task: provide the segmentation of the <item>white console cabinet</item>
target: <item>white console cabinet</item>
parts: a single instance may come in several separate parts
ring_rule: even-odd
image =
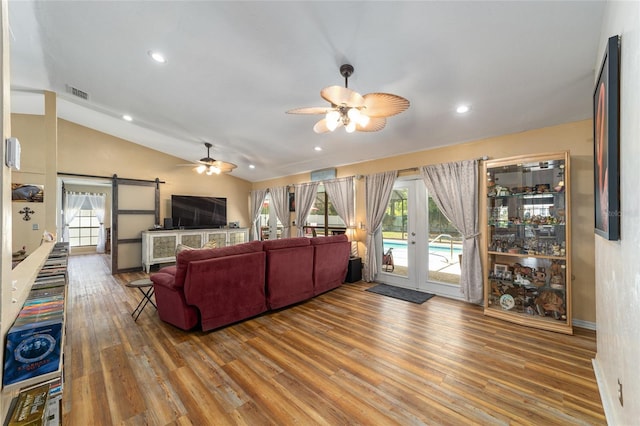
[[[199,248],[208,242],[215,241],[218,247],[228,246],[248,242],[249,238],[248,228],[240,228],[236,229],[201,229],[167,230],[142,231],[142,264],[145,271],[149,273],[151,265],[165,263],[175,262],[175,251],[178,244],[183,244],[190,247]]]

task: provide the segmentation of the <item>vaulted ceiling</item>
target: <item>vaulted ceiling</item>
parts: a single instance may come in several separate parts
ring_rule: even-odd
[[[232,174],[251,182],[590,118],[595,68],[600,59],[598,42],[604,7],[604,1],[340,1],[9,1],[11,40],[12,112],[38,113],[40,107],[33,94],[45,90],[58,92],[58,116],[191,162],[205,156],[204,142],[213,143],[212,157],[239,165]],[[408,110],[389,119],[382,132],[348,134],[342,129],[318,135],[311,128],[321,116],[285,114],[291,108],[329,105],[319,95],[323,87],[345,84],[338,67],[345,62],[356,67],[348,87],[360,93],[385,92],[401,95],[412,103]],[[161,65],[150,58],[148,51],[161,51],[168,61]],[[88,94],[86,101],[70,93],[72,87]],[[471,105],[467,114],[455,113],[459,104]],[[131,115],[133,122],[122,121],[122,114]]]

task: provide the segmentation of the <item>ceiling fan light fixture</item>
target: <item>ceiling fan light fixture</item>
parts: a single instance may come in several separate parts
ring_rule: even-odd
[[[340,112],[336,110],[332,110],[332,111],[327,112],[326,116],[325,116],[327,128],[331,131],[333,131],[338,127],[338,123],[341,117],[341,116]]]
[[[307,107],[288,110],[288,114],[323,114],[324,118],[316,122],[313,128],[314,132],[319,134],[333,131],[340,126],[345,126],[345,130],[349,133],[356,131],[367,132],[376,132],[381,130],[386,126],[387,118],[401,113],[410,107],[410,103],[407,99],[393,94],[376,92],[362,95],[348,88],[348,78],[353,74],[354,68],[349,64],[343,64],[340,68],[340,73],[345,79],[345,86],[331,86],[323,88],[320,93],[322,98],[330,103],[331,107]]]
[[[201,174],[205,173],[207,175],[218,175],[222,173],[228,173],[237,167],[235,164],[213,159],[210,155],[210,149],[213,144],[206,142],[204,144],[207,149],[207,156],[199,160],[199,164],[194,169],[197,173]]]

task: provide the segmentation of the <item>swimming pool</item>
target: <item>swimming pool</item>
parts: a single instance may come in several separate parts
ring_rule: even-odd
[[[384,250],[385,254],[389,248],[393,248],[395,253],[396,250],[405,251],[407,250],[407,242],[398,240],[384,240],[383,242]],[[429,246],[429,252],[442,255],[451,255],[451,246],[446,243],[434,243]],[[453,249],[453,255],[462,254],[462,249],[460,245],[454,244]]]

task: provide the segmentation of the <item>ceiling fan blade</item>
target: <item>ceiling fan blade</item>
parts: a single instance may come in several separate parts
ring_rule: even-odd
[[[330,131],[327,126],[327,123],[325,118],[323,118],[316,123],[313,128],[314,132],[319,134],[324,133],[330,132]]]
[[[323,118],[316,123],[313,128],[314,132],[319,133],[319,134],[324,133],[331,132],[331,130],[327,127],[327,123],[325,118]],[[343,124],[340,120],[337,124],[336,128],[343,126]]]
[[[219,168],[221,172],[229,172],[234,169],[237,168],[237,165],[219,160],[215,160],[209,165]]]
[[[346,105],[352,107],[359,107],[364,105],[365,98],[358,93],[350,89],[339,86],[330,86],[321,90],[321,97],[334,105]]]
[[[372,93],[364,95],[364,106],[363,113],[370,117],[389,117],[400,113],[406,110],[410,106],[410,102],[406,99],[397,95],[385,93]]]
[[[327,107],[305,107],[301,108],[297,108],[286,111],[286,113],[291,114],[325,114],[333,108]]]
[[[356,125],[356,130],[363,132],[374,132],[382,130],[386,125],[386,118],[382,117],[371,117],[367,125],[366,126]]]

